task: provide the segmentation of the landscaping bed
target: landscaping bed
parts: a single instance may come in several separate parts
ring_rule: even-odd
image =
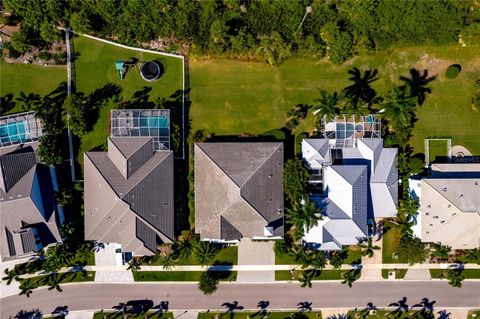
[[[134,280],[137,281],[199,281],[202,271],[138,271],[133,273]],[[236,281],[237,272],[235,271],[216,271],[214,272],[221,281]]]
[[[389,269],[382,269],[382,278],[387,279],[388,279],[388,275],[390,271],[395,271],[395,279],[402,279],[404,278],[406,274],[408,269],[395,269],[397,270]]]
[[[466,279],[480,279],[480,269],[464,269],[461,274]],[[430,273],[432,278],[437,279],[444,278],[448,278],[446,269],[430,269]]]
[[[147,317],[147,318],[152,319],[172,319],[174,318],[172,313],[170,312],[160,312],[150,313],[128,314],[124,314],[120,312],[110,312],[106,311],[108,312],[95,312],[93,316],[93,319],[143,319]]]
[[[300,318],[317,319],[323,318],[321,312],[309,311],[293,313],[295,312],[286,312],[268,311],[267,307],[264,312],[260,311],[256,312],[249,312],[237,311],[230,313],[211,312],[207,313],[203,312],[199,313],[197,319],[219,319],[223,318],[234,319],[264,318],[273,319],[282,319],[291,318],[292,316],[302,314]]]
[[[87,281],[94,281],[95,277],[95,272],[90,271],[88,272],[72,272],[56,273],[55,276],[61,279],[58,283],[84,282]],[[48,275],[44,275],[40,276],[22,279],[20,279],[19,283],[30,283],[35,284],[39,287],[48,285]]]
[[[319,275],[313,278],[313,280],[342,280],[342,274],[347,272],[349,271],[343,270],[322,270]],[[278,270],[280,271],[275,271],[275,280],[280,281],[287,281],[298,280],[295,278],[292,279],[292,274],[290,271],[286,270]]]

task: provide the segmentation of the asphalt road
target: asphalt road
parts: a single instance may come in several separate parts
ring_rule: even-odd
[[[269,301],[268,310],[289,308],[296,309],[299,302],[309,302],[313,308],[339,307],[364,307],[370,302],[379,307],[385,307],[406,297],[406,305],[412,306],[420,302],[424,298],[428,298],[436,310],[445,308],[462,307],[472,308],[480,306],[480,281],[474,281],[464,282],[461,289],[450,287],[447,282],[433,281],[416,281],[414,282],[356,282],[351,289],[337,282],[314,283],[312,288],[301,288],[298,283],[284,284],[226,284],[220,285],[216,293],[210,296],[204,296],[194,284],[88,284],[64,286],[61,293],[44,289],[35,290],[30,298],[23,296],[10,296],[0,300],[0,309],[1,318],[7,318],[14,315],[19,311],[40,308],[44,314],[50,313],[58,306],[68,306],[68,310],[105,309],[110,309],[122,302],[126,302],[130,300],[149,299],[157,305],[163,301],[168,301],[169,310],[200,309],[225,309],[221,304],[238,302],[238,306],[247,309],[256,309],[259,301]]]

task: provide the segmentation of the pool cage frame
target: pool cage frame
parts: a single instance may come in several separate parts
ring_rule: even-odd
[[[110,135],[113,137],[153,137],[153,145],[155,150],[170,150],[170,110],[166,109],[112,109],[110,115]],[[147,125],[145,126],[141,124],[141,119],[152,117],[165,118],[168,120],[168,126],[161,129],[167,129],[167,134],[162,136],[160,127],[154,127]]]
[[[44,126],[41,120],[35,116],[36,112],[34,111],[30,111],[26,112],[18,113],[0,117],[0,126],[7,125],[16,124],[18,133],[18,128],[20,124],[24,125],[23,139],[19,138],[20,134],[10,135],[12,134],[5,135],[0,137],[0,147],[6,147],[16,145],[27,144],[32,143],[38,141],[43,134],[43,130]]]
[[[332,120],[327,120],[326,116],[323,117],[321,121],[323,130],[322,133],[325,138],[329,139],[330,148],[343,148],[354,147],[355,143],[358,138],[381,138],[381,119],[374,114],[366,115],[349,115],[344,114],[335,116]],[[347,129],[348,125],[352,125],[350,129]],[[344,126],[339,129],[339,124]]]

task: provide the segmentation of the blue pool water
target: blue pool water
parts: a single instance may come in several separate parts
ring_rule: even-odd
[[[3,144],[9,143],[10,141],[13,143],[25,142],[26,140],[26,136],[24,120],[20,122],[11,123],[0,125],[0,139]]]
[[[148,117],[140,118],[140,127],[143,128],[168,128],[169,126],[169,117],[153,116],[152,117]]]
[[[354,125],[350,123],[342,124],[344,123],[337,123],[336,126],[336,138],[338,139],[342,139],[347,138],[353,136],[354,132]]]

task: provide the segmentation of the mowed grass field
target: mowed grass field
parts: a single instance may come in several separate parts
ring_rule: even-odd
[[[74,38],[75,51],[78,56],[75,62],[77,91],[89,94],[101,88],[110,83],[117,85],[122,89],[120,94],[124,101],[132,100],[135,93],[140,91],[146,87],[151,88],[148,100],[153,102],[158,98],[163,98],[167,100],[176,93],[182,92],[182,59],[153,54],[145,53],[118,47],[81,36]],[[109,133],[109,117],[111,109],[119,107],[118,103],[108,103],[100,110],[98,119],[94,125],[93,130],[82,137],[78,161],[83,163],[83,152],[97,148],[105,143]],[[144,81],[140,76],[139,69],[141,62],[155,60],[161,63],[164,69],[164,73],[158,80],[151,82]],[[137,67],[129,68],[124,79],[120,80],[119,75],[115,68],[115,60],[127,61],[132,58],[138,59]]]
[[[404,48],[393,49],[378,53],[359,56],[340,66],[309,58],[299,58],[291,59],[277,67],[272,67],[262,63],[233,61],[229,60],[190,60],[191,99],[192,103],[191,112],[192,130],[200,129],[220,135],[237,135],[243,133],[259,134],[285,125],[287,111],[297,104],[313,104],[318,95],[318,89],[340,90],[349,84],[347,71],[353,67],[357,67],[363,70],[377,67],[380,79],[372,84],[380,95],[389,90],[392,85],[400,84],[399,75],[408,76],[410,68],[427,69],[430,75],[436,75],[436,79],[429,84],[433,94],[428,95],[425,104],[417,109],[417,118],[411,142],[416,152],[424,153],[423,138],[439,136],[452,138],[453,145],[462,144],[474,153],[480,154],[480,110],[473,109],[471,101],[475,88],[474,83],[480,73],[480,44],[463,48],[459,45]],[[454,63],[462,64],[462,71],[456,79],[447,79],[444,74],[447,67]],[[305,122],[296,131],[313,131],[313,119],[310,113]]]
[[[46,67],[37,65],[27,64],[6,63],[2,58],[0,61],[0,95],[4,96],[8,94],[12,94],[14,100],[19,97],[20,92],[22,91],[26,94],[33,93],[43,96],[53,91],[63,82],[67,82],[67,72],[65,66],[52,66]],[[21,111],[21,107],[19,102],[16,102],[16,106],[7,113],[13,113]]]

